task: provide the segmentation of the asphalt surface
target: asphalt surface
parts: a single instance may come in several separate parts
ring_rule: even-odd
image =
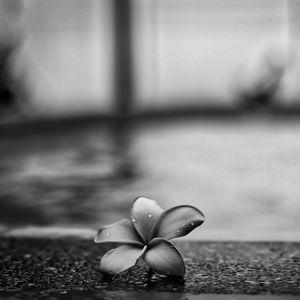
[[[141,263],[130,270],[118,275],[110,276],[103,274],[99,271],[99,259],[109,249],[95,244],[90,240],[68,239],[11,238],[1,237],[0,242],[0,296],[14,294],[25,295],[32,292],[38,292],[46,295],[50,293],[63,293],[88,291],[109,292],[165,292],[179,294],[185,293],[192,294],[237,294],[300,295],[300,243],[260,242],[191,242],[183,241],[175,243],[183,255],[186,265],[186,273],[183,278],[167,277],[156,274],[149,276],[148,268]]]

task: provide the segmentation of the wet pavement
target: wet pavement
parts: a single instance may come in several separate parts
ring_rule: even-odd
[[[99,272],[99,261],[102,256],[109,248],[95,244],[91,240],[71,239],[43,239],[1,238],[0,251],[0,290],[3,296],[8,292],[17,295],[25,295],[31,293],[43,296],[55,293],[62,295],[69,293],[103,294],[113,292],[125,293],[131,292],[174,293],[175,297],[187,294],[205,294],[296,295],[300,297],[300,243],[244,242],[176,242],[177,247],[182,252],[186,266],[186,273],[183,277],[168,277],[156,274],[149,276],[148,267],[141,262],[130,270],[117,275],[107,275]]]
[[[39,293],[35,292],[17,293],[0,293],[0,299],[4,300],[33,299],[49,299],[56,300],[71,299],[78,300],[76,299],[90,300],[95,299],[112,300],[127,299],[138,300],[142,299],[147,300],[157,299],[162,300],[296,300],[300,297],[292,295],[239,295],[207,294],[195,295],[187,293],[152,292],[114,291],[105,291],[101,290],[93,291],[83,291],[78,290],[69,292],[64,291],[60,292],[49,292]]]

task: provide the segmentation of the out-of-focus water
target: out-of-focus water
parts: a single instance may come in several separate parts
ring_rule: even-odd
[[[93,126],[77,129],[26,135],[1,140],[0,181],[0,224],[2,228],[23,228],[31,225],[45,227],[51,226],[96,229],[100,226],[128,217],[132,202],[137,196],[142,195],[156,199],[163,208],[184,204],[190,204],[198,207],[205,213],[207,220],[201,227],[190,234],[190,238],[201,239],[254,239],[299,240],[300,234],[300,123],[250,120],[245,121],[209,122],[186,121],[178,122],[160,122],[150,125],[111,128],[104,126]]]

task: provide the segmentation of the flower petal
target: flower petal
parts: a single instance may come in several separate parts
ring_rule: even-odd
[[[100,262],[100,270],[107,273],[119,273],[124,271],[130,268],[135,265],[137,261],[144,253],[146,249],[146,245],[144,248],[133,245],[124,245],[117,248],[111,250],[106,253],[102,258]]]
[[[131,213],[131,217],[135,228],[142,238],[146,244],[151,237],[154,226],[160,217],[163,211],[163,209],[159,206],[155,200],[150,199],[143,197],[139,197],[134,201],[133,206]]]
[[[191,231],[202,224],[204,222],[205,218],[204,214],[196,208],[192,206],[186,205],[178,206],[165,211],[162,215],[156,226],[155,232],[155,236],[160,237],[167,239],[171,239],[186,235]]]
[[[120,221],[103,227],[99,230],[94,240],[95,243],[102,243],[113,242],[131,244],[142,245],[144,244],[140,241],[137,233],[131,222],[127,219],[124,219]]]
[[[144,256],[144,261],[155,271],[162,274],[166,275],[183,276],[185,272],[185,267],[183,259],[180,253],[174,245],[170,242],[161,238],[155,238],[149,242],[149,247]]]

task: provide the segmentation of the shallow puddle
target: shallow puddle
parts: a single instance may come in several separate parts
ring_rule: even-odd
[[[1,140],[0,179],[0,229],[5,230],[25,228],[34,226],[38,228],[54,228],[53,231],[78,229],[96,231],[98,227],[128,217],[132,202],[136,197],[142,195],[156,199],[163,208],[184,204],[194,205],[203,211],[207,219],[203,226],[188,236],[193,239],[244,240],[299,240],[300,214],[300,192],[298,186],[300,179],[300,122],[254,121],[201,122],[185,120],[148,125],[127,127],[108,127],[100,126],[43,132],[35,135],[26,134]]]
[[[156,299],[163,300],[294,300],[299,299],[299,296],[287,295],[244,295],[236,294],[238,295],[230,294],[226,295],[222,294],[202,294],[196,295],[184,293],[153,292],[117,291],[105,291],[101,290],[89,291],[81,291],[68,291],[50,292],[46,291],[38,292],[12,292],[0,293],[0,299],[4,300],[33,299],[50,299],[54,300],[56,299],[60,300],[67,299],[78,299],[87,300],[94,299],[113,300],[124,299],[141,300],[139,299],[148,300]]]

